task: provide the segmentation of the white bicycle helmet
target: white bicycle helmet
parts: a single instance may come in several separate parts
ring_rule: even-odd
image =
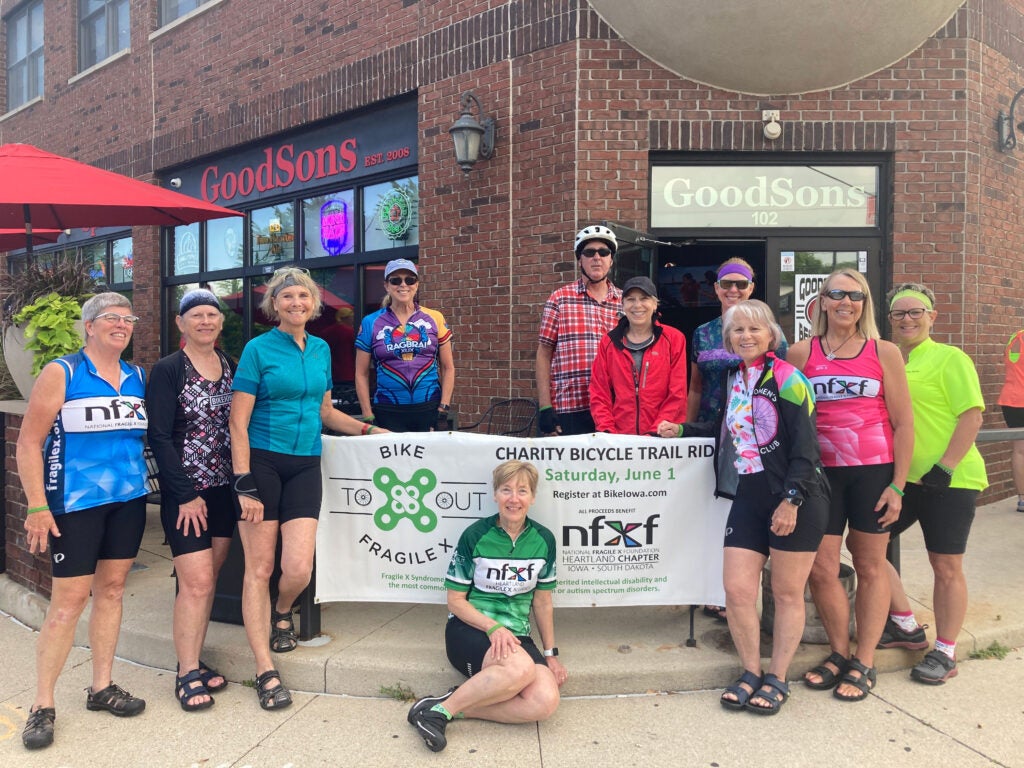
[[[617,241],[616,236],[612,230],[607,227],[600,225],[592,225],[583,228],[576,234],[574,251],[577,258],[579,258],[583,247],[586,243],[592,240],[599,240],[605,242],[609,247],[613,254],[617,251]]]

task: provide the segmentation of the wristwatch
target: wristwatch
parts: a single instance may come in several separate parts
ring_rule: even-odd
[[[450,408],[450,404],[444,403],[440,403],[438,407],[438,410],[446,413],[449,412]]]
[[[793,488],[786,492],[785,499],[794,506],[799,508],[803,504],[804,500],[797,489]]]
[[[554,647],[550,649],[544,649],[543,652],[544,657],[556,657],[559,655],[559,651],[557,647]]]

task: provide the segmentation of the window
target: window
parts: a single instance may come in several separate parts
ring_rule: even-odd
[[[79,0],[79,70],[83,71],[103,61],[117,52],[130,47],[129,4],[128,0]]]
[[[206,0],[160,0],[160,26],[168,24],[176,19],[189,13],[199,7],[203,5]]]
[[[44,84],[43,28],[43,1],[39,0],[26,6],[23,10],[11,15],[7,21],[7,110],[12,110],[34,99],[42,96]]]

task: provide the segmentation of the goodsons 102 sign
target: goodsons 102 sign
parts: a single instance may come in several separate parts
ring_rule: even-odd
[[[877,166],[721,166],[654,166],[651,170],[651,224],[653,228],[859,228],[876,226],[879,170]]]

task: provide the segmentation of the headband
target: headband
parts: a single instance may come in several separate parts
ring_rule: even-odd
[[[302,284],[296,278],[294,273],[288,272],[284,277],[279,285],[274,288],[271,294],[272,298],[275,298],[283,289]]]
[[[901,298],[913,298],[922,302],[926,308],[930,310],[934,309],[932,300],[925,294],[915,290],[907,289],[899,291],[895,294],[890,302],[890,310],[895,302],[896,301]]]
[[[725,274],[738,273],[744,275],[748,280],[753,281],[754,277],[752,271],[744,265],[739,263],[722,264],[717,273],[718,280]]]
[[[220,309],[220,304],[215,294],[210,291],[203,289],[196,289],[186,293],[182,298],[179,305],[179,315],[183,315],[195,307],[207,305],[215,308]]]

